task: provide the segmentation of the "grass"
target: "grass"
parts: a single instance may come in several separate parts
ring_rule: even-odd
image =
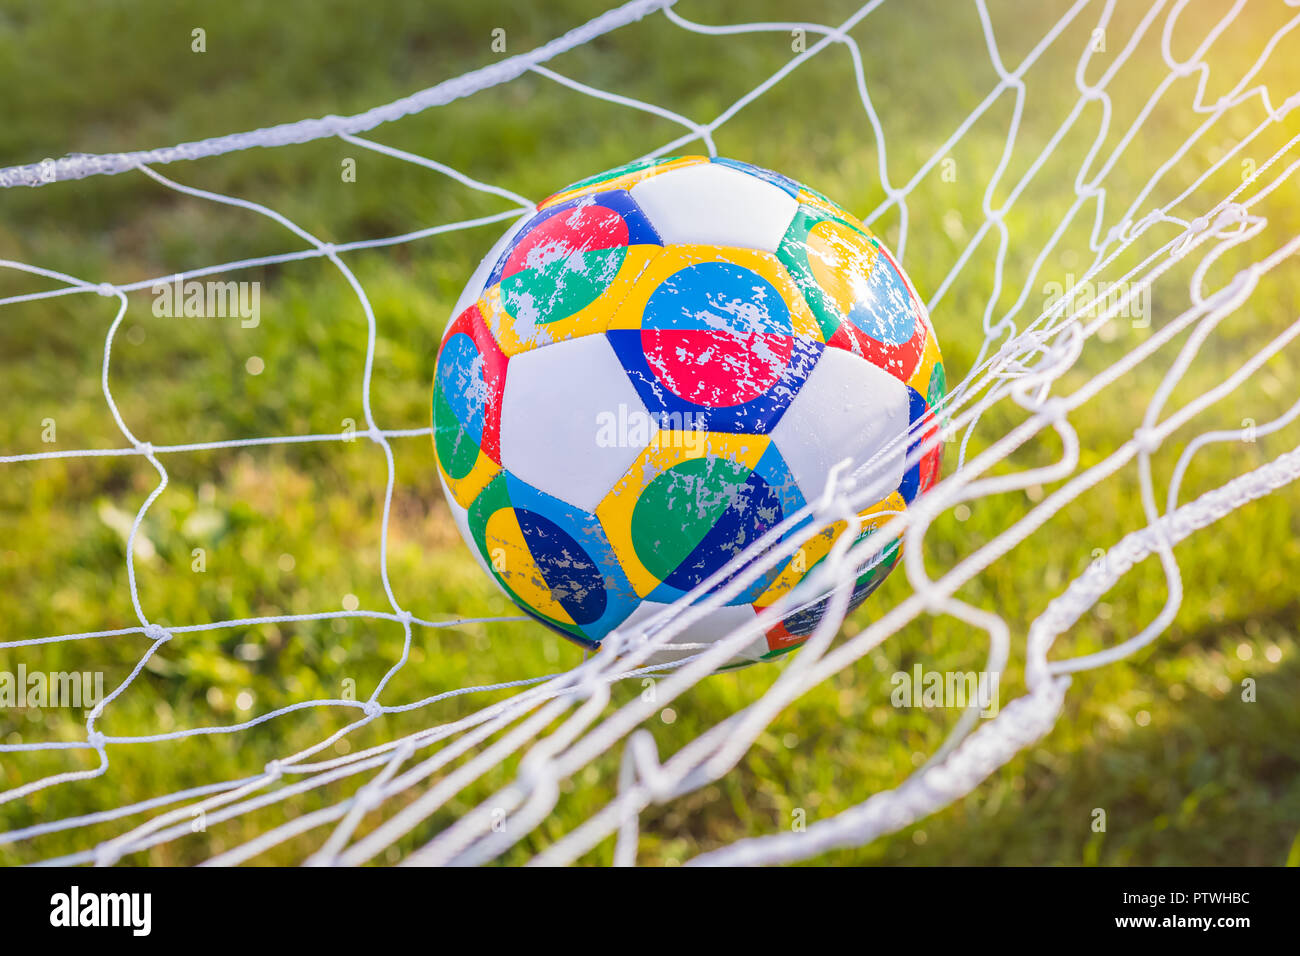
[[[899,833],[816,863],[1280,864],[1300,858],[1300,713],[1296,710],[1300,493],[1289,487],[1232,515],[1178,547],[1186,595],[1169,632],[1129,661],[1077,676],[1057,728],[964,800]],[[601,12],[602,4],[407,3],[292,5],[0,3],[0,81],[12,106],[0,128],[0,162],[158,146],[319,115],[356,112],[493,61],[491,30],[505,28],[508,55],[530,49]],[[352,595],[361,608],[387,610],[378,557],[386,464],[381,448],[366,440],[167,454],[168,486],[146,515],[136,557],[139,598],[149,619],[167,625],[340,609]],[[261,324],[154,317],[149,290],[134,293],[114,347],[109,379],[125,423],[154,445],[338,431],[361,414],[366,319],[337,270],[311,259],[215,277],[261,281]],[[949,617],[923,618],[786,710],[725,779],[643,816],[642,861],[667,864],[726,842],[828,817],[899,781],[940,744],[956,716],[889,705],[895,670],[979,670],[986,636]],[[134,625],[122,531],[158,482],[147,461],[127,456],[0,464],[0,641]],[[354,619],[185,633],[164,646],[104,716],[99,729],[123,736],[231,724],[299,700],[368,695],[402,652],[400,625]],[[0,193],[0,256],[116,283],[302,247],[270,219],[176,194],[137,173]],[[375,130],[373,137],[534,198],[677,137],[680,127],[531,76]],[[160,167],[179,182],[265,203],[328,242],[385,236],[508,208],[433,172],[333,140]],[[6,306],[0,312],[0,447],[5,454],[123,445],[99,388],[102,348],[116,300],[81,294]],[[891,180],[900,186],[996,82],[972,4],[886,4],[853,31],[886,136]],[[782,170],[865,214],[885,199],[873,137],[854,95],[850,57],[834,48],[808,62],[717,131],[719,152]],[[491,226],[345,256],[374,303],[377,331],[371,406],[381,428],[424,427],[436,344],[461,286],[499,231]],[[791,57],[789,34],[699,37],[655,16],[548,64],[584,82],[709,120]],[[108,773],[0,805],[0,831],[112,807],[202,783],[242,777],[341,728],[354,714],[316,707],[241,732],[111,747]],[[1026,626],[1094,555],[1143,522],[1132,465],[1078,500],[958,593],[1012,623],[1012,667],[1002,680],[1004,702],[1020,691]],[[514,613],[471,561],[449,518],[427,437],[393,439],[396,467],[387,569],[398,601],[422,619]],[[998,317],[1012,307],[1030,264],[1073,197],[1074,173],[1098,126],[1093,107],[1007,215],[1006,281],[994,296],[996,237],[984,241],[933,315],[953,382],[976,361],[987,302]],[[551,673],[579,662],[582,652],[530,623],[416,629],[410,659],[384,690],[385,703],[411,701],[454,688]],[[1012,103],[1006,96],[951,151],[953,179],[936,168],[908,197],[907,267],[928,297],[983,220],[983,190],[1001,160]],[[1169,401],[1172,410],[1202,392],[1296,317],[1300,291],[1294,268],[1279,270],[1223,325]],[[1023,127],[994,204],[1002,203],[1074,101],[1073,65],[1097,17],[1089,10],[1028,75]],[[1175,436],[1152,464],[1158,489],[1195,433],[1273,418],[1293,401],[1298,359],[1293,347]],[[1060,642],[1054,657],[1099,650],[1135,633],[1161,610],[1167,588],[1150,560],[1131,573]],[[1182,337],[1070,418],[1082,436],[1085,468],[1129,438]],[[782,664],[714,676],[648,726],[665,755],[764,692]],[[1051,487],[990,497],[940,519],[926,540],[927,569],[936,576],[1023,515]],[[136,635],[0,650],[0,670],[100,670],[113,688],[130,674],[149,642]],[[349,782],[128,857],[130,863],[191,863],[351,792]],[[1173,86],[1106,183],[1117,198],[1130,195],[1187,134],[1194,77]],[[568,782],[554,814],[507,859],[517,861],[581,822],[610,798],[618,771],[615,753]],[[1188,475],[1183,501],[1293,446],[1296,426],[1271,436],[1202,453]],[[854,5],[683,1],[678,13],[709,24],[776,18],[840,23]],[[1255,8],[1215,46],[1208,100],[1226,91],[1279,24]],[[1018,64],[1066,6],[998,3],[990,11],[1005,63]],[[1142,209],[1173,197],[1263,115],[1246,106],[1198,142]],[[492,697],[479,694],[384,718],[337,743],[340,754],[472,712]],[[80,711],[0,709],[0,742],[84,740]],[[1293,181],[1269,207],[1269,229],[1209,272],[1211,289],[1300,229]],[[0,753],[0,789],[96,763],[86,751]],[[1152,333],[1119,324],[1093,342],[1057,392],[1068,392]],[[21,863],[84,848],[119,831],[104,824],[0,848],[0,863]],[[1088,262],[1089,207],[1038,278],[1081,273]],[[509,777],[509,763],[398,846],[407,851]],[[1184,309],[1190,265],[1156,288],[1153,329]],[[1147,90],[1163,69],[1149,37],[1115,88]],[[1188,56],[1219,6],[1194,3],[1174,35],[1174,49]],[[911,592],[898,571],[853,620],[852,632]],[[1001,471],[1054,461],[1061,446],[1050,432],[1019,450]],[[972,449],[986,447],[1022,414],[996,406],[978,428]],[[1093,79],[1135,26],[1138,11],[1120,9]],[[0,269],[0,297],[51,287],[49,281]],[[298,860],[320,841],[319,830],[259,858],[259,863]],[[1288,94],[1282,49],[1261,75],[1278,103]],[[1210,205],[1241,181],[1233,164],[1196,195]],[[1118,95],[1107,152],[1136,113],[1135,98]],[[1248,151],[1260,163],[1291,134],[1274,125]],[[900,218],[890,211],[875,228],[897,244]],[[190,52],[193,28],[206,29],[207,53]],[[356,183],[339,175],[347,158],[356,160]],[[586,859],[608,863],[610,841]],[[641,690],[616,687],[615,706]]]

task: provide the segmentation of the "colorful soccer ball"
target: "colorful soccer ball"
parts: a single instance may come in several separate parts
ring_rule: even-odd
[[[878,455],[861,532],[867,536],[913,502],[940,474],[941,443],[905,469],[905,453],[938,429],[932,410],[945,394],[944,369],[926,310],[893,255],[856,218],[820,194],[775,172],[723,158],[689,157],[637,162],[578,183],[546,199],[534,214],[510,229],[484,259],[461,296],[440,347],[432,396],[434,441],[444,489],[461,533],[481,566],[528,615],[590,649],[617,628],[629,629],[681,598],[822,491],[834,464],[847,457],[857,466]],[[822,560],[846,524],[824,528],[797,553],[675,639],[677,643],[706,643],[727,634],[795,587]],[[813,595],[742,649],[734,664],[779,656],[805,642],[826,608],[825,595]],[[899,559],[895,539],[857,580],[851,606],[860,605]]]

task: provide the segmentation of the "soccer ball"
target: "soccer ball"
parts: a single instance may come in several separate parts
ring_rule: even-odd
[[[850,457],[853,468],[877,456],[861,533],[867,536],[909,505],[940,474],[941,442],[905,469],[905,454],[939,427],[932,411],[945,394],[944,368],[926,310],[894,257],[856,218],[819,193],[774,172],[725,158],[687,157],[636,162],[575,184],[552,196],[502,237],[469,281],[439,348],[432,399],[433,434],[440,475],[458,528],[480,565],[528,615],[590,649],[615,629],[629,630],[687,594],[774,526],[821,494],[836,463]],[[697,645],[724,636],[793,589],[822,560],[846,525],[843,521],[812,536],[800,550],[674,640]],[[813,595],[746,646],[728,666],[779,656],[805,642],[826,610],[826,595]],[[856,580],[851,605],[860,605],[899,560],[900,541],[894,539]],[[670,649],[654,660],[685,656]]]

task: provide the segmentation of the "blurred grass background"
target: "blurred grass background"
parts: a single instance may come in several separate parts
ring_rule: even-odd
[[[1300,493],[1291,487],[1250,505],[1178,547],[1186,595],[1173,628],[1133,660],[1077,677],[1055,732],[946,811],[870,846],[821,858],[820,863],[1278,864],[1300,860],[1300,722],[1297,649]],[[549,40],[606,9],[600,2],[513,3],[21,3],[0,1],[1,164],[165,145],[316,116],[355,113]],[[379,576],[379,527],[386,470],[382,450],[363,440],[166,455],[170,483],[144,520],[137,556],[138,591],[149,618],[168,626],[358,606],[388,611]],[[155,318],[149,291],[135,293],[115,344],[109,379],[126,423],[154,445],[336,431],[360,413],[366,320],[337,269],[314,259],[211,277],[261,282],[261,322]],[[890,706],[894,670],[979,670],[987,640],[953,619],[922,619],[784,712],[725,780],[643,816],[642,862],[671,863],[728,841],[830,816],[899,781],[941,743],[958,714]],[[122,532],[158,481],[147,461],[127,456],[0,465],[0,641],[133,625]],[[400,625],[356,619],[187,633],[166,644],[99,723],[104,733],[128,735],[232,724],[298,700],[340,697],[348,681],[362,700],[402,652]],[[267,218],[183,196],[136,173],[0,193],[0,255],[98,281],[127,282],[303,246]],[[368,134],[533,199],[678,137],[680,126],[529,76]],[[335,140],[164,166],[177,182],[263,202],[328,242],[386,236],[508,208],[439,174]],[[892,182],[902,185],[996,83],[973,3],[887,2],[853,30],[885,132]],[[0,447],[5,454],[123,445],[99,388],[103,343],[116,300],[80,295],[5,306],[0,313]],[[834,47],[808,62],[717,131],[719,152],[786,172],[865,216],[884,199],[876,148],[844,49]],[[375,305],[378,333],[371,404],[381,428],[423,428],[436,345],[461,286],[502,227],[489,226],[346,256]],[[789,33],[699,37],[655,15],[548,63],[566,76],[708,121],[792,57]],[[318,707],[236,733],[111,747],[108,773],[0,805],[0,831],[116,806],[202,783],[241,777],[321,739],[357,714]],[[1133,466],[1077,501],[958,594],[1011,622],[1014,649],[1001,700],[1019,693],[1026,625],[1094,556],[1143,522]],[[442,500],[428,437],[398,439],[388,568],[397,599],[420,618],[513,613],[469,558]],[[382,695],[397,704],[455,688],[554,672],[579,662],[582,652],[531,623],[416,629],[410,658]],[[936,168],[910,195],[906,266],[929,298],[982,220],[981,203],[1005,145],[1013,98],[1005,95],[951,151],[953,177]],[[1011,235],[997,317],[1013,305],[1029,265],[1072,200],[1074,176],[1101,120],[1091,106],[1005,219]],[[1102,9],[1092,3],[1027,75],[1023,127],[993,205],[1001,204],[1075,101],[1074,67]],[[1278,269],[1214,336],[1170,401],[1174,409],[1214,384],[1298,315],[1300,286],[1293,266]],[[1146,178],[1202,121],[1190,112],[1197,78],[1176,80],[1108,178],[1107,228]],[[1174,438],[1155,460],[1157,489],[1194,434],[1273,418],[1294,401],[1298,357],[1293,347]],[[982,341],[981,319],[994,287],[995,239],[984,241],[933,315],[952,383],[969,371]],[[1151,621],[1167,597],[1159,566],[1146,561],[1058,643],[1055,657],[1112,646]],[[650,728],[666,754],[765,691],[780,663],[712,677],[678,700]],[[1183,336],[1074,417],[1088,467],[1128,438]],[[927,539],[927,567],[935,577],[1025,513],[1051,487],[985,499],[941,518]],[[353,791],[349,781],[128,858],[128,863],[192,863]],[[149,645],[136,635],[0,651],[0,670],[100,670],[115,688]],[[1207,103],[1226,92],[1290,14],[1281,4],[1253,4],[1213,47]],[[839,24],[855,4],[682,0],[677,12],[705,24],[794,19]],[[1265,116],[1257,102],[1232,111],[1172,169],[1137,215],[1177,194]],[[551,819],[509,858],[516,860],[584,820],[612,795],[617,753],[570,781]],[[1183,501],[1295,445],[1298,427],[1201,454],[1185,482]],[[1163,74],[1157,35],[1148,35],[1117,79],[1107,155]],[[1069,5],[989,3],[1004,63],[1017,65]],[[1300,230],[1295,181],[1265,205],[1269,229],[1209,272],[1211,289]],[[340,754],[469,713],[493,698],[480,694],[381,719],[337,744]],[[80,711],[0,710],[0,742],[84,740]],[[97,763],[88,750],[0,754],[0,789]],[[1045,264],[1019,325],[1042,310],[1042,282],[1087,268],[1091,205]],[[1061,387],[1068,391],[1152,333],[1120,321],[1105,328]],[[119,831],[108,824],[0,847],[0,863],[21,863],[84,848]],[[1172,48],[1187,57],[1228,4],[1196,0],[1179,21]],[[1088,77],[1095,80],[1137,25],[1140,5],[1120,4]],[[1185,308],[1190,268],[1179,267],[1154,297],[1154,328]],[[408,850],[508,777],[510,764],[402,843]],[[1235,159],[1184,207],[1190,219],[1242,181]],[[1259,76],[1277,104],[1294,90],[1288,43]],[[856,629],[910,592],[899,571],[852,620]],[[1244,153],[1258,165],[1296,132],[1294,122],[1270,126]],[[1003,470],[1048,462],[1061,452],[1050,434],[1018,451]],[[999,406],[979,426],[971,452],[995,439],[1022,414]],[[51,287],[50,281],[0,268],[0,297]],[[299,860],[324,836],[318,831],[261,857],[259,863]],[[896,209],[873,226],[892,244],[900,237]],[[192,29],[206,30],[206,53],[191,52]],[[41,443],[45,419],[56,421],[57,444]],[[506,30],[506,54],[491,50],[493,29]],[[1092,832],[1095,808],[1106,810],[1107,832]],[[193,549],[205,549],[206,571],[191,571]],[[1256,701],[1242,702],[1244,679],[1256,681]],[[356,160],[356,182],[340,177],[344,160]],[[611,841],[587,859],[609,862]],[[642,687],[615,688],[615,705]]]

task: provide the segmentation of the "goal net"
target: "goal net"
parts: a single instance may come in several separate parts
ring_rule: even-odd
[[[874,0],[835,22],[731,22],[707,5],[633,0],[543,44],[354,116],[334,115],[145,151],[40,160],[0,170],[0,186],[93,192],[118,178],[147,178],[179,206],[228,206],[232,245],[248,221],[278,228],[285,249],[138,278],[89,275],[5,257],[0,313],[33,316],[63,297],[99,298],[108,331],[82,348],[101,356],[97,386],[118,433],[95,447],[4,448],[3,473],[127,457],[152,468],[151,492],[130,507],[101,505],[122,536],[132,621],[57,633],[0,633],[5,670],[40,671],[42,655],[74,647],[85,671],[108,646],[139,651],[68,735],[25,726],[0,737],[0,849],[11,862],[108,863],[199,858],[212,864],[294,860],[318,865],[639,862],[762,864],[803,860],[891,835],[961,800],[1068,719],[1070,699],[1092,687],[1075,675],[1155,660],[1189,593],[1230,586],[1208,577],[1232,558],[1214,551],[1215,536],[1272,547],[1293,519],[1300,466],[1296,401],[1298,89],[1286,87],[1300,16],[1292,4],[1080,1],[1051,7],[1033,38],[1002,30],[1019,12],[981,0],[934,15]],[[942,443],[944,476],[917,504],[868,537],[844,533],[802,587],[717,644],[686,644],[682,632],[837,520],[854,528],[875,463],[836,473],[822,495],[661,615],[608,637],[598,652],[525,672],[511,670],[512,646],[538,640],[537,627],[464,604],[427,616],[389,571],[406,457],[430,468],[428,418],[385,422],[371,402],[393,330],[357,256],[390,255],[460,231],[480,245],[534,208],[535,201],[492,181],[492,163],[420,154],[384,142],[390,123],[439,125],[441,110],[527,82],[562,94],[571,119],[635,110],[652,130],[678,128],[666,143],[593,163],[574,136],[571,180],[640,156],[721,152],[768,165],[756,129],[779,138],[799,117],[760,113],[772,97],[812,76],[838,100],[839,123],[806,141],[810,169],[838,168],[859,185],[856,213],[887,240],[927,301],[953,382],[939,415],[894,438],[912,464]],[[153,598],[140,569],[154,547],[144,529],[186,456],[344,442],[379,453],[375,538],[383,606],[254,608],[230,619],[181,618]],[[276,274],[291,265],[343,283],[329,310],[356,318],[361,415],[337,432],[257,434],[153,444],[154,424],[116,364],[135,309],[194,280]],[[428,176],[428,189],[479,193],[496,211],[377,238],[338,240],[303,227],[270,190],[254,198],[196,184],[204,164],[240,151],[332,141]],[[384,668],[346,694],[284,674],[287,702],[222,721],[164,700],[148,682],[224,635],[318,633],[397,637],[367,644]],[[902,685],[921,699],[927,670],[975,692],[919,711],[929,730],[882,720],[856,734],[906,735],[907,764],[884,783],[878,766],[836,804],[794,794],[758,822],[713,835],[691,835],[691,801],[764,787],[754,756],[777,781],[790,760],[826,761],[844,727],[835,700],[870,695],[883,707]],[[827,610],[804,647],[783,662],[715,675],[754,635],[823,594]],[[692,82],[744,88],[709,119],[685,115],[680,88],[645,96],[677,42],[693,51]],[[423,688],[402,678],[438,634],[472,635],[483,652],[446,669],[467,683]],[[647,83],[619,92],[599,67],[601,42],[643,36]],[[856,577],[897,537],[904,555],[886,587],[846,617]],[[315,719],[319,739],[248,763],[239,745]],[[882,96],[881,64],[911,73],[915,96]],[[333,541],[323,527],[310,568],[362,543]],[[751,75],[752,50],[782,50],[779,69]],[[893,33],[907,28],[925,56],[908,61]],[[129,699],[158,725],[114,721]],[[184,759],[184,777],[145,769]],[[184,752],[151,765],[149,753],[183,745]],[[683,658],[655,665],[670,644]],[[432,358],[410,374],[430,378]]]

